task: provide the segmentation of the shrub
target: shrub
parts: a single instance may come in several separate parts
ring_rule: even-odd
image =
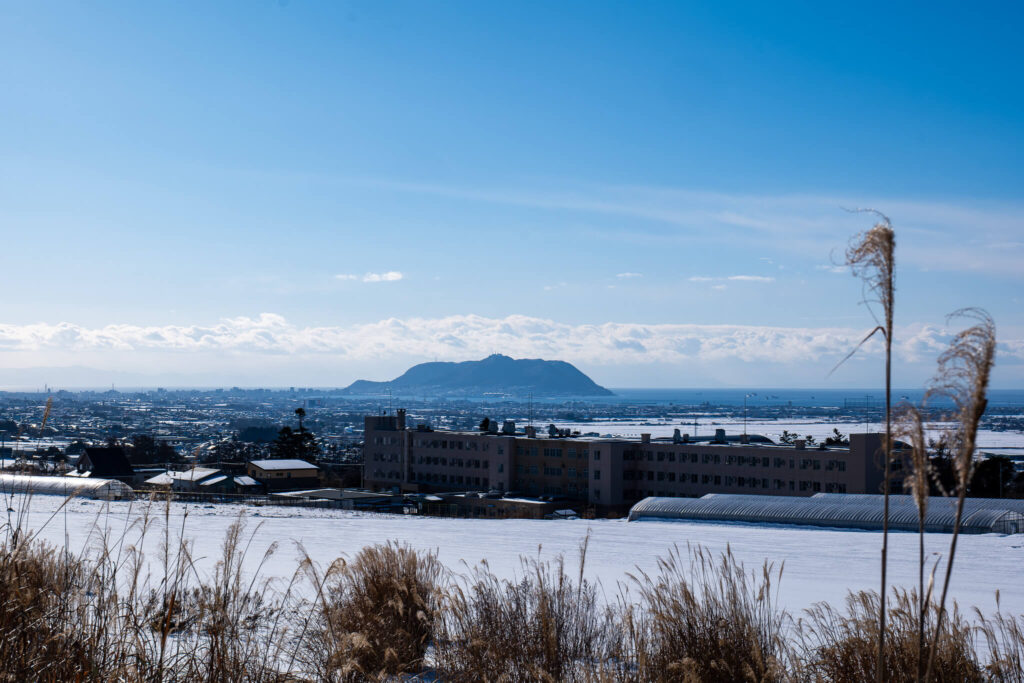
[[[314,607],[315,617],[303,639],[302,661],[318,681],[348,681],[384,678],[389,675],[418,671],[422,668],[434,624],[443,570],[434,553],[419,552],[407,546],[389,543],[363,548],[351,563],[336,561],[318,583],[318,600]]]
[[[623,608],[622,625],[626,647],[621,656],[623,660],[637,662],[628,679],[640,681],[682,681],[691,682],[776,681],[785,678],[787,653],[784,638],[787,615],[774,606],[771,583],[781,577],[781,567],[776,574],[771,564],[763,564],[759,573],[747,573],[728,548],[717,559],[704,548],[688,548],[687,558],[676,546],[666,557],[659,560],[657,576],[642,574],[632,579],[639,592],[639,603]]]
[[[609,612],[598,604],[596,586],[583,578],[587,541],[581,546],[579,575],[575,581],[566,573],[564,557],[545,563],[537,559],[523,560],[523,573],[515,582],[496,578],[485,562],[473,569],[464,586],[454,586],[445,599],[443,617],[436,622],[435,663],[442,680],[455,682],[500,681],[507,683],[542,681],[583,681],[598,678],[611,623]]]
[[[846,603],[847,613],[841,613],[829,605],[821,603],[806,611],[806,621],[801,621],[798,632],[803,645],[803,662],[797,667],[800,679],[836,683],[858,683],[875,677],[878,658],[879,599],[874,591],[863,591],[849,594]],[[918,681],[921,651],[919,647],[919,599],[914,591],[894,590],[888,606],[888,619],[883,660],[884,680],[894,683]],[[968,682],[985,680],[975,654],[973,627],[964,621],[954,605],[952,613],[948,611],[935,654],[935,663],[928,682]],[[938,606],[932,603],[925,626],[927,640],[934,638]]]

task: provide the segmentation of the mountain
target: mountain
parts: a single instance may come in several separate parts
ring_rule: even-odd
[[[491,393],[499,393],[522,396],[532,393],[536,396],[609,396],[614,393],[597,384],[571,364],[563,361],[550,361],[538,359],[514,359],[497,353],[479,361],[453,362],[429,362],[415,365],[399,377],[389,382],[358,380],[343,391],[348,394],[382,394],[390,387],[391,393],[419,395],[454,394],[476,396]]]

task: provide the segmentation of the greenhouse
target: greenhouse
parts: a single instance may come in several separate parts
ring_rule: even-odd
[[[998,508],[1010,510],[1024,514],[1024,499],[996,498],[982,498],[966,497],[965,502],[965,514],[969,511],[985,508]],[[880,505],[884,500],[884,496],[880,494],[850,494],[818,493],[812,497],[841,503],[877,501]],[[957,501],[956,497],[948,497],[934,496],[929,498],[928,506],[955,506]],[[890,506],[903,505],[914,505],[912,495],[890,495]]]
[[[652,519],[694,520],[764,524],[801,525],[871,530],[882,530],[884,514],[883,495],[864,496],[836,494],[820,497],[796,497],[734,494],[710,494],[700,498],[648,497],[634,505],[629,514],[629,521]],[[1024,533],[1024,510],[1016,509],[1018,502],[993,499],[977,499],[964,509],[960,529],[962,533],[998,533],[1005,534]],[[925,518],[925,532],[952,533],[956,508],[948,498],[930,498]],[[889,528],[898,531],[918,531],[918,511],[909,496],[894,496],[890,498]]]
[[[131,498],[134,492],[131,487],[117,480],[51,476],[36,476],[13,474],[0,474],[0,494],[21,494],[70,496],[75,495],[104,500],[118,500]]]

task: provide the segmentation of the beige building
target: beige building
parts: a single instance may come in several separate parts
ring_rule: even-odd
[[[393,416],[369,416],[365,418],[365,482],[369,488],[427,492],[494,490],[532,496],[557,496],[608,509],[624,509],[646,496],[698,497],[708,493],[752,493],[786,496],[809,496],[817,492],[878,493],[883,476],[876,462],[882,441],[878,434],[853,434],[848,447],[807,448],[801,440],[792,445],[774,444],[766,439],[727,437],[722,429],[713,437],[693,441],[686,436],[652,439],[646,434],[639,440],[569,436],[538,437],[530,427],[523,432],[455,432],[406,427],[403,409]]]
[[[317,466],[304,460],[294,459],[270,459],[268,460],[255,460],[247,463],[247,475],[265,486],[269,491],[284,490],[310,489],[320,487],[320,471]]]

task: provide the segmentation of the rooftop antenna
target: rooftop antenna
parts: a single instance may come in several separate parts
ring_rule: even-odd
[[[529,411],[528,409],[529,415],[529,425],[532,426],[533,424],[533,393],[532,390],[529,394]]]

